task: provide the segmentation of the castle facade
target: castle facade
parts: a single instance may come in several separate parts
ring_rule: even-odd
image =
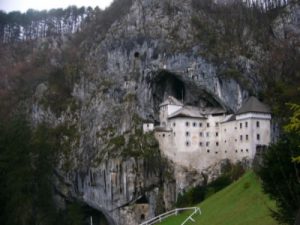
[[[162,152],[175,162],[185,166],[200,169],[207,168],[223,159],[228,159],[233,162],[240,161],[244,159],[253,160],[258,146],[266,146],[270,144],[271,138],[271,112],[268,106],[267,106],[254,97],[250,97],[235,114],[228,114],[225,109],[214,107],[202,107],[186,106],[173,97],[169,96],[160,106],[160,126],[154,127],[155,135],[160,145]],[[151,129],[146,130],[153,130],[150,124]]]

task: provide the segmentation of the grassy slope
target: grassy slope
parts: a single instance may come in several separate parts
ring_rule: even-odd
[[[253,172],[247,172],[241,179],[219,192],[213,195],[200,204],[199,205],[202,211],[202,215],[195,216],[196,222],[189,222],[186,224],[203,225],[274,225],[279,224],[270,217],[269,208],[274,208],[275,206],[274,202],[270,200],[267,196],[263,194],[258,179]],[[180,225],[191,212],[187,212],[170,218],[161,223],[161,225]]]

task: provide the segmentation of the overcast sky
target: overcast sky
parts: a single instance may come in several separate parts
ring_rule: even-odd
[[[79,7],[84,6],[89,6],[93,7],[98,6],[103,9],[110,5],[113,0],[0,0],[0,10],[1,10],[8,12],[13,11],[18,11],[25,12],[30,8],[38,10],[50,9],[55,8],[65,8],[69,6],[70,5],[75,5]]]

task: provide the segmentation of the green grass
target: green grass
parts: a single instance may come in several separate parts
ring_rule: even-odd
[[[198,205],[201,209],[203,215],[198,215],[194,216],[196,223],[190,222],[185,224],[204,225],[275,225],[279,224],[270,216],[270,209],[275,209],[275,202],[271,201],[265,194],[263,194],[259,180],[253,172],[248,172],[237,181],[224,189],[208,198],[200,204]],[[171,217],[159,224],[161,225],[180,225],[193,211],[188,211],[176,216]]]

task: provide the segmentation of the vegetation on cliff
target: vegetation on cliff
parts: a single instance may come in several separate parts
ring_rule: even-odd
[[[62,123],[53,129],[43,124],[34,129],[25,121],[13,117],[20,111],[30,112],[33,101],[52,113],[59,119],[65,112],[77,114],[94,113],[98,116],[98,110],[86,105],[94,103],[92,97],[82,104],[84,98],[89,95],[95,96],[102,91],[107,97],[105,104],[117,105],[107,109],[115,109],[101,118],[107,125],[99,126],[99,130],[89,133],[93,121],[85,121],[81,123],[82,133],[93,134],[100,140],[89,144],[88,149],[95,152],[94,165],[111,157],[145,159],[146,172],[153,172],[166,177],[168,173],[164,160],[160,154],[157,143],[152,133],[143,135],[141,129],[133,126],[132,131],[122,134],[114,118],[144,110],[137,103],[139,95],[119,91],[122,87],[117,87],[115,92],[110,90],[124,81],[119,75],[103,74],[106,67],[106,51],[100,60],[95,51],[103,41],[107,41],[109,49],[121,42],[128,42],[125,51],[127,55],[135,47],[131,39],[122,40],[116,31],[109,33],[109,29],[128,13],[133,2],[132,0],[116,0],[105,12],[98,9],[72,7],[41,12],[30,10],[23,14],[18,12],[6,13],[0,11],[0,117],[4,122],[0,122],[0,178],[2,186],[0,188],[0,219],[8,224],[55,224],[57,218],[76,218],[74,214],[79,215],[73,224],[80,224],[81,218],[80,207],[66,207],[71,210],[64,217],[62,212],[57,212],[52,198],[53,170],[60,160],[64,162],[60,167],[66,171],[73,167],[72,151],[80,142],[79,126]],[[164,47],[155,50],[156,60],[167,51],[195,52],[214,64],[220,80],[233,79],[251,94],[257,95],[270,104],[281,128],[287,123],[293,111],[285,103],[300,103],[299,93],[300,75],[299,33],[295,28],[280,29],[288,20],[284,21],[285,16],[291,13],[291,8],[297,5],[297,1],[266,1],[265,5],[257,3],[262,1],[246,1],[230,0],[223,4],[218,1],[208,0],[192,0],[191,25],[194,31],[192,43],[178,43],[175,34],[178,34],[178,27],[168,31],[174,43],[170,49]],[[272,146],[266,157],[266,166],[262,168],[261,175],[264,179],[264,188],[278,203],[277,218],[291,222],[299,205],[299,164],[292,162],[292,157],[299,156],[299,134],[290,132],[276,145]],[[163,4],[163,12],[169,15],[181,16],[180,8],[166,0]],[[249,183],[235,193],[247,199],[247,193],[258,182],[251,175]],[[237,199],[232,198],[230,203],[213,202],[225,208],[216,213],[222,215],[223,210],[228,217],[231,203],[237,203]],[[200,195],[202,199],[219,189],[214,188],[200,194],[193,191],[186,193],[193,197],[188,203],[194,203],[194,195]],[[75,85],[86,87],[85,96],[74,96]],[[34,96],[36,88],[42,82],[48,89],[40,96]],[[142,41],[138,40],[139,46],[153,37],[141,30]],[[274,171],[280,173],[277,177],[279,191],[273,187],[274,181],[270,175]],[[247,73],[241,63],[250,61],[254,63],[245,65],[251,67],[251,74]],[[136,25],[136,20],[126,25],[126,32]],[[109,35],[118,37],[115,43],[105,39]],[[118,91],[121,100],[109,102],[109,98],[119,98],[114,96]],[[105,150],[97,152],[99,144],[105,146]],[[168,43],[168,34],[153,41],[164,39]],[[133,105],[130,111],[125,107],[127,103]],[[277,162],[279,155],[283,166]],[[297,120],[299,109],[295,107]],[[142,123],[140,118],[135,124]],[[253,208],[247,208],[251,213]]]
[[[23,115],[15,117],[8,121],[0,120],[0,181],[1,185],[0,190],[0,216],[1,224],[6,225],[14,225],[37,224],[49,225],[60,224],[83,224],[83,219],[75,221],[69,218],[79,218],[82,213],[80,205],[77,207],[75,202],[71,204],[64,210],[58,209],[53,197],[55,190],[53,185],[55,177],[53,172],[56,168],[59,158],[59,149],[64,147],[64,143],[61,143],[61,133],[56,129],[49,128],[49,125],[41,124],[37,127],[33,129]]]

